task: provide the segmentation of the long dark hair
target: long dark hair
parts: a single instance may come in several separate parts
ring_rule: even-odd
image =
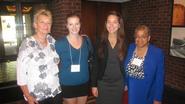
[[[118,52],[118,56],[120,60],[121,61],[122,61],[125,55],[126,51],[126,45],[125,38],[124,25],[122,15],[115,11],[110,11],[108,15],[107,16],[105,23],[106,23],[109,16],[112,15],[117,16],[118,18],[118,22],[119,20],[120,27],[117,32],[117,42]],[[101,58],[106,57],[104,56],[104,52],[103,48],[104,50],[104,45],[108,43],[108,31],[106,27],[106,26],[105,24],[104,29],[100,37],[100,45],[98,49],[98,56]]]

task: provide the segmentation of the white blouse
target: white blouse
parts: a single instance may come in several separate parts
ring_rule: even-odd
[[[43,100],[49,97],[53,97],[61,92],[58,75],[59,69],[58,70],[59,57],[56,52],[55,47],[55,42],[54,38],[49,35],[47,35],[48,46],[47,44],[47,46],[43,48],[34,38],[33,36],[26,38],[22,43],[19,49],[19,52],[17,60],[17,84],[20,86],[27,85],[29,92],[32,96],[33,96],[39,101]]]

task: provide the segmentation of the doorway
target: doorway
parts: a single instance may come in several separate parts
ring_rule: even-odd
[[[15,16],[14,15],[10,16],[12,15],[1,15],[0,19],[1,19],[2,35],[3,44],[4,46],[5,56],[14,55],[18,54],[17,53],[15,49],[17,48],[17,42],[16,33],[16,29]]]
[[[49,8],[49,6],[50,6],[48,1],[43,0],[31,1],[33,0],[28,1],[22,0],[18,0],[20,1],[11,1],[13,2],[7,1],[0,1],[0,10],[1,8],[0,15],[0,62],[15,61],[18,53],[18,49],[22,41],[25,37],[31,36],[34,32],[32,27],[33,13],[36,10],[40,8]]]
[[[86,34],[90,37],[91,40],[94,45],[96,44],[95,42],[99,37],[101,34],[105,24],[105,20],[107,15],[109,12],[110,11],[116,11],[120,13],[121,13],[121,3],[116,3],[104,2],[100,2],[92,1],[82,0],[82,10],[81,8],[82,16],[81,14],[82,20],[81,18],[82,22],[82,32]]]

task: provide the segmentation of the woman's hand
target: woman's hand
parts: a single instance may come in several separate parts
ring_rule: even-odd
[[[124,89],[124,91],[128,91],[128,86],[125,86]]]
[[[27,99],[28,104],[39,104],[37,100],[32,96],[31,95],[26,97]]]
[[[161,102],[156,100],[155,99],[153,104],[161,104]]]
[[[93,96],[98,97],[98,91],[97,87],[92,87],[92,92]]]
[[[36,97],[35,99],[34,97],[30,95],[27,85],[22,85],[24,86],[20,86],[21,89],[24,94],[25,98],[26,97],[28,104],[39,104],[37,100],[36,101]]]

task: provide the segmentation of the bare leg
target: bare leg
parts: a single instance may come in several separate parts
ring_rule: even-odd
[[[77,98],[63,98],[63,103],[66,104],[77,104]]]
[[[86,104],[87,100],[87,96],[80,96],[82,97],[78,97],[77,100],[77,104]]]

